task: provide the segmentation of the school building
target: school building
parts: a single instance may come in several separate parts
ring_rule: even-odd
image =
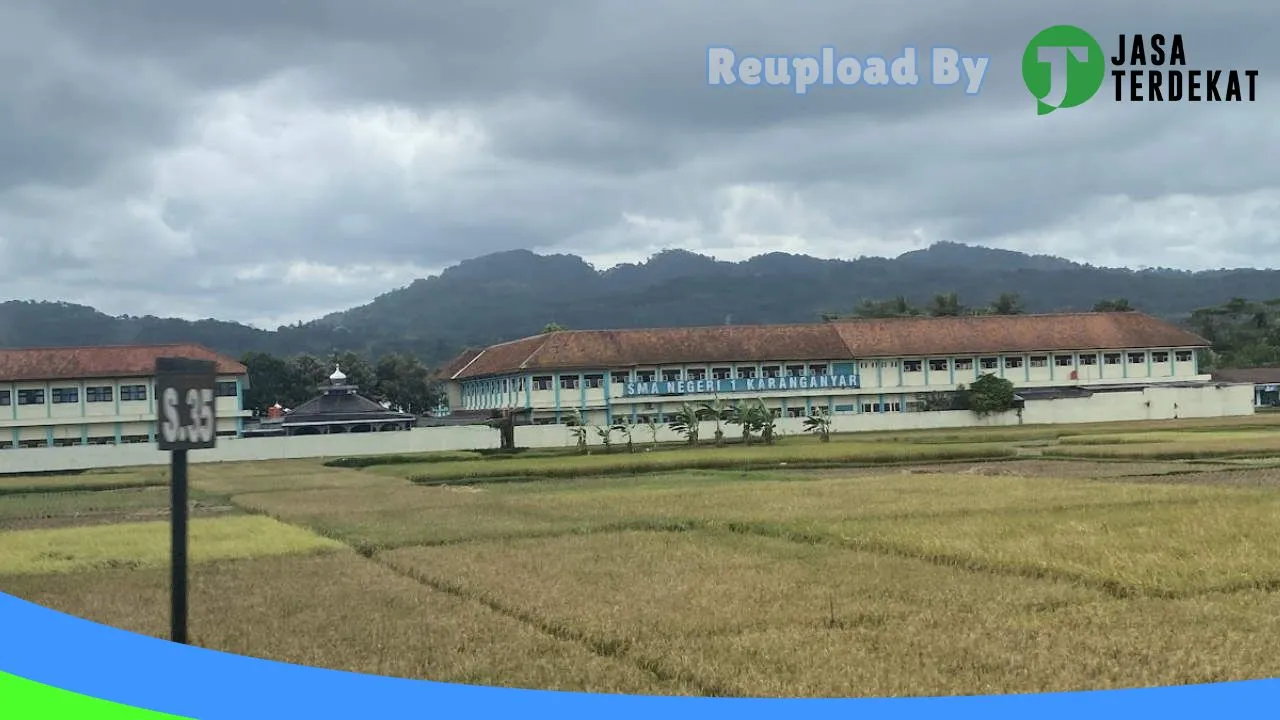
[[[1225,407],[1211,377],[1198,368],[1197,351],[1208,347],[1206,340],[1173,324],[1136,312],[853,319],[811,324],[568,331],[552,332],[464,352],[442,370],[449,411],[467,414],[504,409],[533,424],[564,422],[575,411],[582,411],[590,424],[605,424],[627,418],[634,422],[669,423],[682,404],[762,398],[778,417],[803,417],[823,407],[833,414],[849,416],[929,411],[924,399],[991,374],[1011,381],[1022,402],[1049,402],[1059,398],[1091,398],[1083,421],[1107,421],[1108,407],[1117,407],[1115,393],[1142,393],[1151,388],[1178,388],[1168,413],[1173,417],[1251,414],[1251,405]]]
[[[173,356],[215,361],[217,370],[216,429],[219,437],[240,437],[247,411],[243,409],[243,393],[247,385],[247,368],[237,361],[196,344],[14,349],[0,350],[0,448],[139,443],[154,442],[156,433],[155,362],[157,357]]]

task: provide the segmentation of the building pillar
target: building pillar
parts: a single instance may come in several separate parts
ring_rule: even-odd
[[[46,447],[54,447],[54,431],[52,426],[45,426],[46,436]]]

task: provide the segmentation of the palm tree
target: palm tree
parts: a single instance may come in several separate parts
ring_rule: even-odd
[[[610,453],[612,446],[612,435],[615,429],[613,426],[599,426],[595,427],[596,434],[601,438],[602,444],[606,453]]]
[[[723,446],[724,438],[722,423],[728,421],[734,411],[732,407],[725,404],[718,397],[714,401],[704,402],[699,409],[699,417],[715,421],[715,445],[719,447]]]
[[[730,409],[726,421],[730,424],[741,425],[743,445],[751,445],[752,431],[758,428],[760,423],[759,410],[754,402],[735,403]]]
[[[673,421],[669,423],[669,427],[675,432],[685,437],[690,445],[698,445],[699,426],[702,416],[700,410],[689,403],[684,403],[675,414]]]
[[[584,416],[581,410],[573,410],[565,419],[565,424],[569,426],[577,442],[577,446],[580,452],[585,453],[587,450],[587,424]]]
[[[762,398],[756,398],[754,405],[754,411],[756,423],[761,434],[761,438],[768,446],[774,443],[774,433],[776,426],[776,419],[773,413],[768,407]]]
[[[633,434],[635,427],[630,418],[625,416],[620,419],[615,421],[611,429],[622,434],[625,439],[628,453],[634,453]]]
[[[831,417],[827,408],[820,408],[812,413],[805,419],[804,426],[804,431],[817,434],[821,442],[829,442],[830,438]]]

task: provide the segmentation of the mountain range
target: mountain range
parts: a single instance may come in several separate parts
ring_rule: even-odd
[[[0,304],[0,347],[193,342],[237,356],[252,350],[284,355],[311,353],[323,356],[346,350],[375,354],[406,351],[433,365],[443,362],[463,349],[536,334],[551,322],[570,329],[815,322],[825,313],[848,314],[861,302],[903,296],[913,304],[926,305],[935,294],[956,293],[963,304],[981,307],[1003,293],[1017,293],[1026,312],[1089,310],[1101,299],[1126,298],[1135,309],[1173,320],[1185,319],[1192,311],[1238,297],[1259,300],[1280,295],[1280,271],[1265,269],[1194,271],[1097,267],[1055,257],[944,242],[894,258],[867,257],[837,261],[778,252],[739,262],[727,262],[680,250],[664,251],[641,263],[620,265],[601,271],[575,255],[540,255],[519,249],[466,260],[435,275],[381,295],[369,303],[308,322],[267,330],[229,321],[107,315],[89,307],[66,303],[13,300]]]

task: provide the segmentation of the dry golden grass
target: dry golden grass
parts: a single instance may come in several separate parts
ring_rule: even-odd
[[[1045,455],[1106,459],[1183,459],[1249,457],[1274,457],[1280,462],[1280,433],[1270,433],[1258,436],[1252,436],[1241,433],[1204,433],[1207,437],[1203,439],[1189,433],[1183,436],[1167,440],[1116,442],[1109,444],[1078,444],[1044,448]]]
[[[49,527],[58,527],[147,520],[167,517],[170,505],[169,490],[166,486],[118,490],[70,491],[0,495],[0,530],[10,530]],[[194,493],[189,504],[189,511],[192,516],[221,515],[237,511],[224,500]]]
[[[223,495],[284,490],[298,490],[353,487],[369,488],[390,487],[407,484],[402,478],[388,477],[352,469],[326,467],[318,460],[285,460],[281,461],[193,464],[188,472],[192,487],[210,493]]]
[[[743,447],[704,447],[654,452],[627,453],[623,451],[577,456],[495,459],[385,466],[374,471],[403,476],[420,483],[437,483],[509,478],[564,478],[611,474],[622,475],[692,469],[763,469],[788,465],[809,466],[848,464],[873,464],[997,458],[1014,456],[1015,449],[999,443],[926,445],[917,443],[847,442],[817,443],[810,438],[790,439],[778,445]]]
[[[1162,600],[1120,601],[1070,583],[996,576],[846,550],[746,537],[629,534],[395,550],[379,558],[437,586],[502,607],[517,608],[547,626],[561,628],[667,673],[697,676],[700,686],[731,695],[770,696],[932,695],[1046,691],[1194,682],[1268,676],[1280,669],[1277,613],[1280,603],[1270,593],[1180,601]]]
[[[26,475],[10,476],[0,475],[0,497],[15,494],[35,492],[76,491],[119,489],[168,485],[168,469],[144,468],[128,470],[96,471],[55,475]]]
[[[1215,496],[1218,491],[1208,488],[1144,484],[1092,483],[1057,479],[955,474],[913,474],[880,470],[881,474],[800,481],[775,479],[785,474],[770,471],[768,480],[752,474],[709,471],[456,488],[407,485],[382,489],[355,488],[261,493],[234,496],[231,502],[240,507],[307,527],[363,550],[486,539],[599,531],[609,529],[693,526],[714,522],[832,522],[855,518],[932,516],[998,509],[1033,509],[1171,501],[1182,502]]]
[[[847,545],[932,559],[936,561],[998,572],[1069,577],[1110,588],[1115,592],[1178,596],[1217,589],[1280,586],[1280,567],[1275,562],[1280,536],[1280,497],[1271,491],[1202,488],[1222,494],[1192,503],[1154,503],[1145,507],[1106,506],[1016,513],[991,513],[889,521],[856,521],[806,528]]]
[[[764,481],[745,483],[679,484],[667,478],[621,481],[615,487],[575,488],[548,487],[517,492],[494,492],[486,498],[506,509],[520,508],[529,516],[561,521],[620,523],[629,520],[810,523],[862,518],[906,518],[972,514],[977,511],[1004,510],[1041,511],[1053,508],[1101,505],[1131,505],[1158,502],[1183,502],[1217,496],[1220,491],[1203,487],[1087,482],[1054,479],[952,474],[897,474],[809,481]]]
[[[598,656],[576,642],[558,639],[470,602],[439,593],[346,551],[321,555],[277,557],[211,563],[191,567],[190,634],[196,645],[281,661],[361,672],[462,683],[600,692],[679,694],[693,692],[681,684],[663,682],[628,662]],[[166,569],[126,571],[107,570],[61,575],[0,576],[1,591],[90,620],[160,637],[168,636],[168,577]]]
[[[1237,441],[1242,443],[1275,440],[1280,434],[1275,428],[1267,430],[1241,430],[1159,431],[1136,433],[1126,433],[1068,436],[1060,438],[1059,443],[1063,445],[1114,445],[1125,444],[1190,442],[1197,443],[1217,441]]]
[[[169,561],[169,522],[146,522],[67,528],[10,531],[0,534],[0,575],[36,573],[67,573],[113,567],[145,567],[162,566]],[[328,550],[340,547],[338,543],[315,535],[305,530],[258,516],[239,516],[213,519],[193,519],[189,527],[189,550],[191,562],[196,563],[217,560]]]

